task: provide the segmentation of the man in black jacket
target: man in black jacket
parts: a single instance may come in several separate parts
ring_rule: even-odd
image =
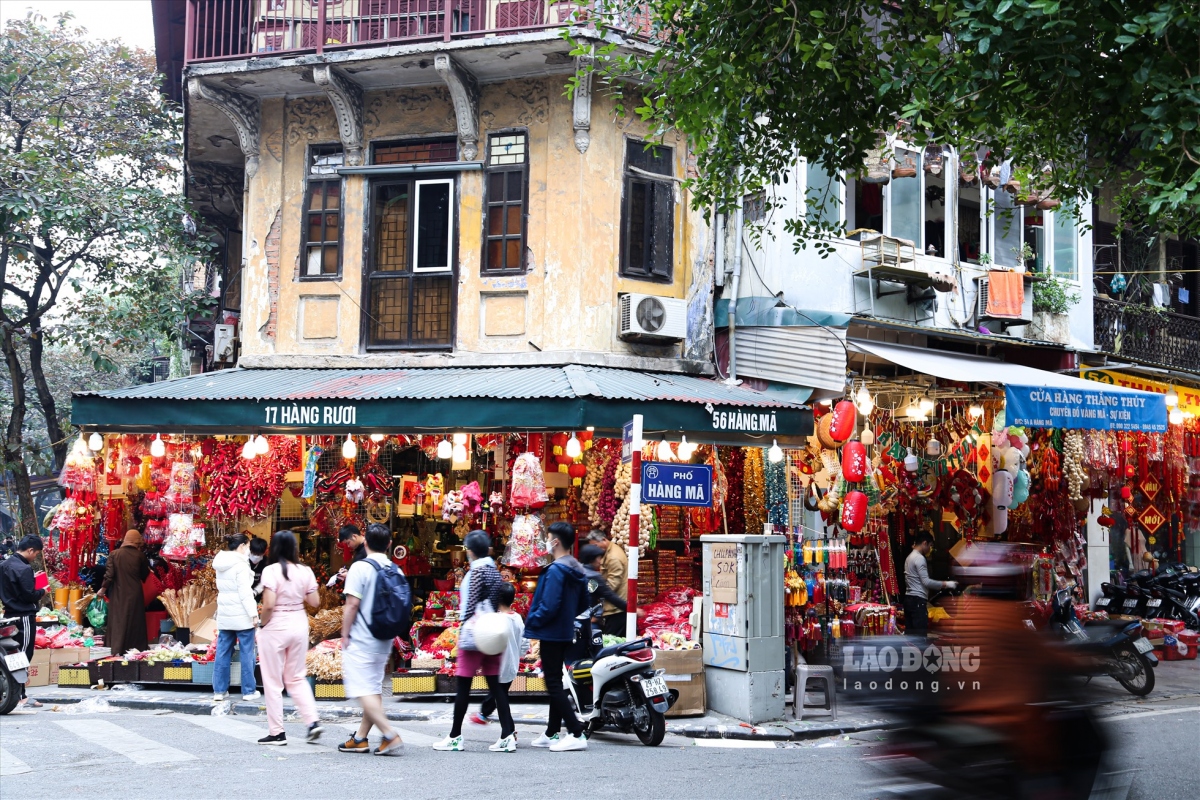
[[[36,636],[35,614],[45,589],[35,589],[35,575],[31,563],[43,549],[42,539],[35,535],[27,535],[18,542],[16,552],[0,564],[0,601],[3,605],[5,615],[16,618],[17,631],[15,637],[23,649],[27,658],[32,659]],[[26,702],[25,685],[21,686],[21,711],[25,710]],[[35,701],[32,705],[41,706]]]

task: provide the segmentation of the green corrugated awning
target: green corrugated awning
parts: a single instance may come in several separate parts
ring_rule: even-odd
[[[602,432],[618,431],[636,413],[642,414],[648,437],[681,434],[700,442],[746,444],[803,439],[812,429],[811,412],[794,399],[725,384],[701,377],[578,365],[525,367],[376,369],[233,369],[115,390],[75,393],[71,420],[82,427],[104,431],[150,433],[412,433],[579,430],[591,426]]]
[[[852,318],[851,315],[836,312],[809,310],[799,310],[786,306],[780,306],[776,297],[755,296],[739,298],[736,304],[736,324],[740,327],[825,327],[837,329],[847,328]],[[714,319],[716,328],[726,328],[729,324],[728,301],[718,301],[714,307]]]

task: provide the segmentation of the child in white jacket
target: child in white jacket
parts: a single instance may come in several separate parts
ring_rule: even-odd
[[[504,694],[504,703],[507,704],[509,688],[517,675],[520,660],[528,650],[529,646],[528,640],[524,639],[524,624],[520,615],[513,611],[511,607],[515,599],[515,588],[510,584],[506,583],[497,591],[498,613],[504,614],[509,626],[507,645],[502,657],[499,675],[499,690]],[[470,715],[470,720],[475,724],[486,725],[490,714],[497,709],[497,698],[490,693],[482,705],[480,712]],[[516,734],[510,736],[503,737],[488,749],[497,752],[516,752]]]

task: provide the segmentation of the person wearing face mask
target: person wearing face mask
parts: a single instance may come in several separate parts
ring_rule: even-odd
[[[211,563],[215,572],[218,595],[216,620],[218,631],[217,648],[214,663],[213,679],[214,701],[223,701],[229,688],[233,649],[236,641],[241,651],[241,689],[244,700],[253,700],[261,696],[257,690],[254,669],[256,661],[255,631],[260,621],[258,609],[253,592],[253,574],[249,563],[250,537],[243,533],[228,536],[226,550],[217,554]]]
[[[267,543],[265,539],[255,537],[250,540],[248,560],[252,570],[252,587],[256,599],[261,597],[263,591],[262,580],[263,571],[267,565],[266,561]]]

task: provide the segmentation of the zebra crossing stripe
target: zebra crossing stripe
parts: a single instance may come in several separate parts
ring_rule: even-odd
[[[22,774],[31,772],[32,768],[27,764],[4,749],[0,747],[0,777]]]
[[[134,733],[108,721],[91,719],[55,720],[55,724],[90,743],[112,751],[142,765],[196,760],[196,756]]]
[[[207,730],[227,736],[246,743],[257,744],[258,740],[268,734],[266,726],[243,722],[223,717],[181,715],[176,718],[185,720]],[[332,752],[332,748],[308,743],[303,738],[289,739],[286,755],[290,756],[300,754],[315,754]]]

